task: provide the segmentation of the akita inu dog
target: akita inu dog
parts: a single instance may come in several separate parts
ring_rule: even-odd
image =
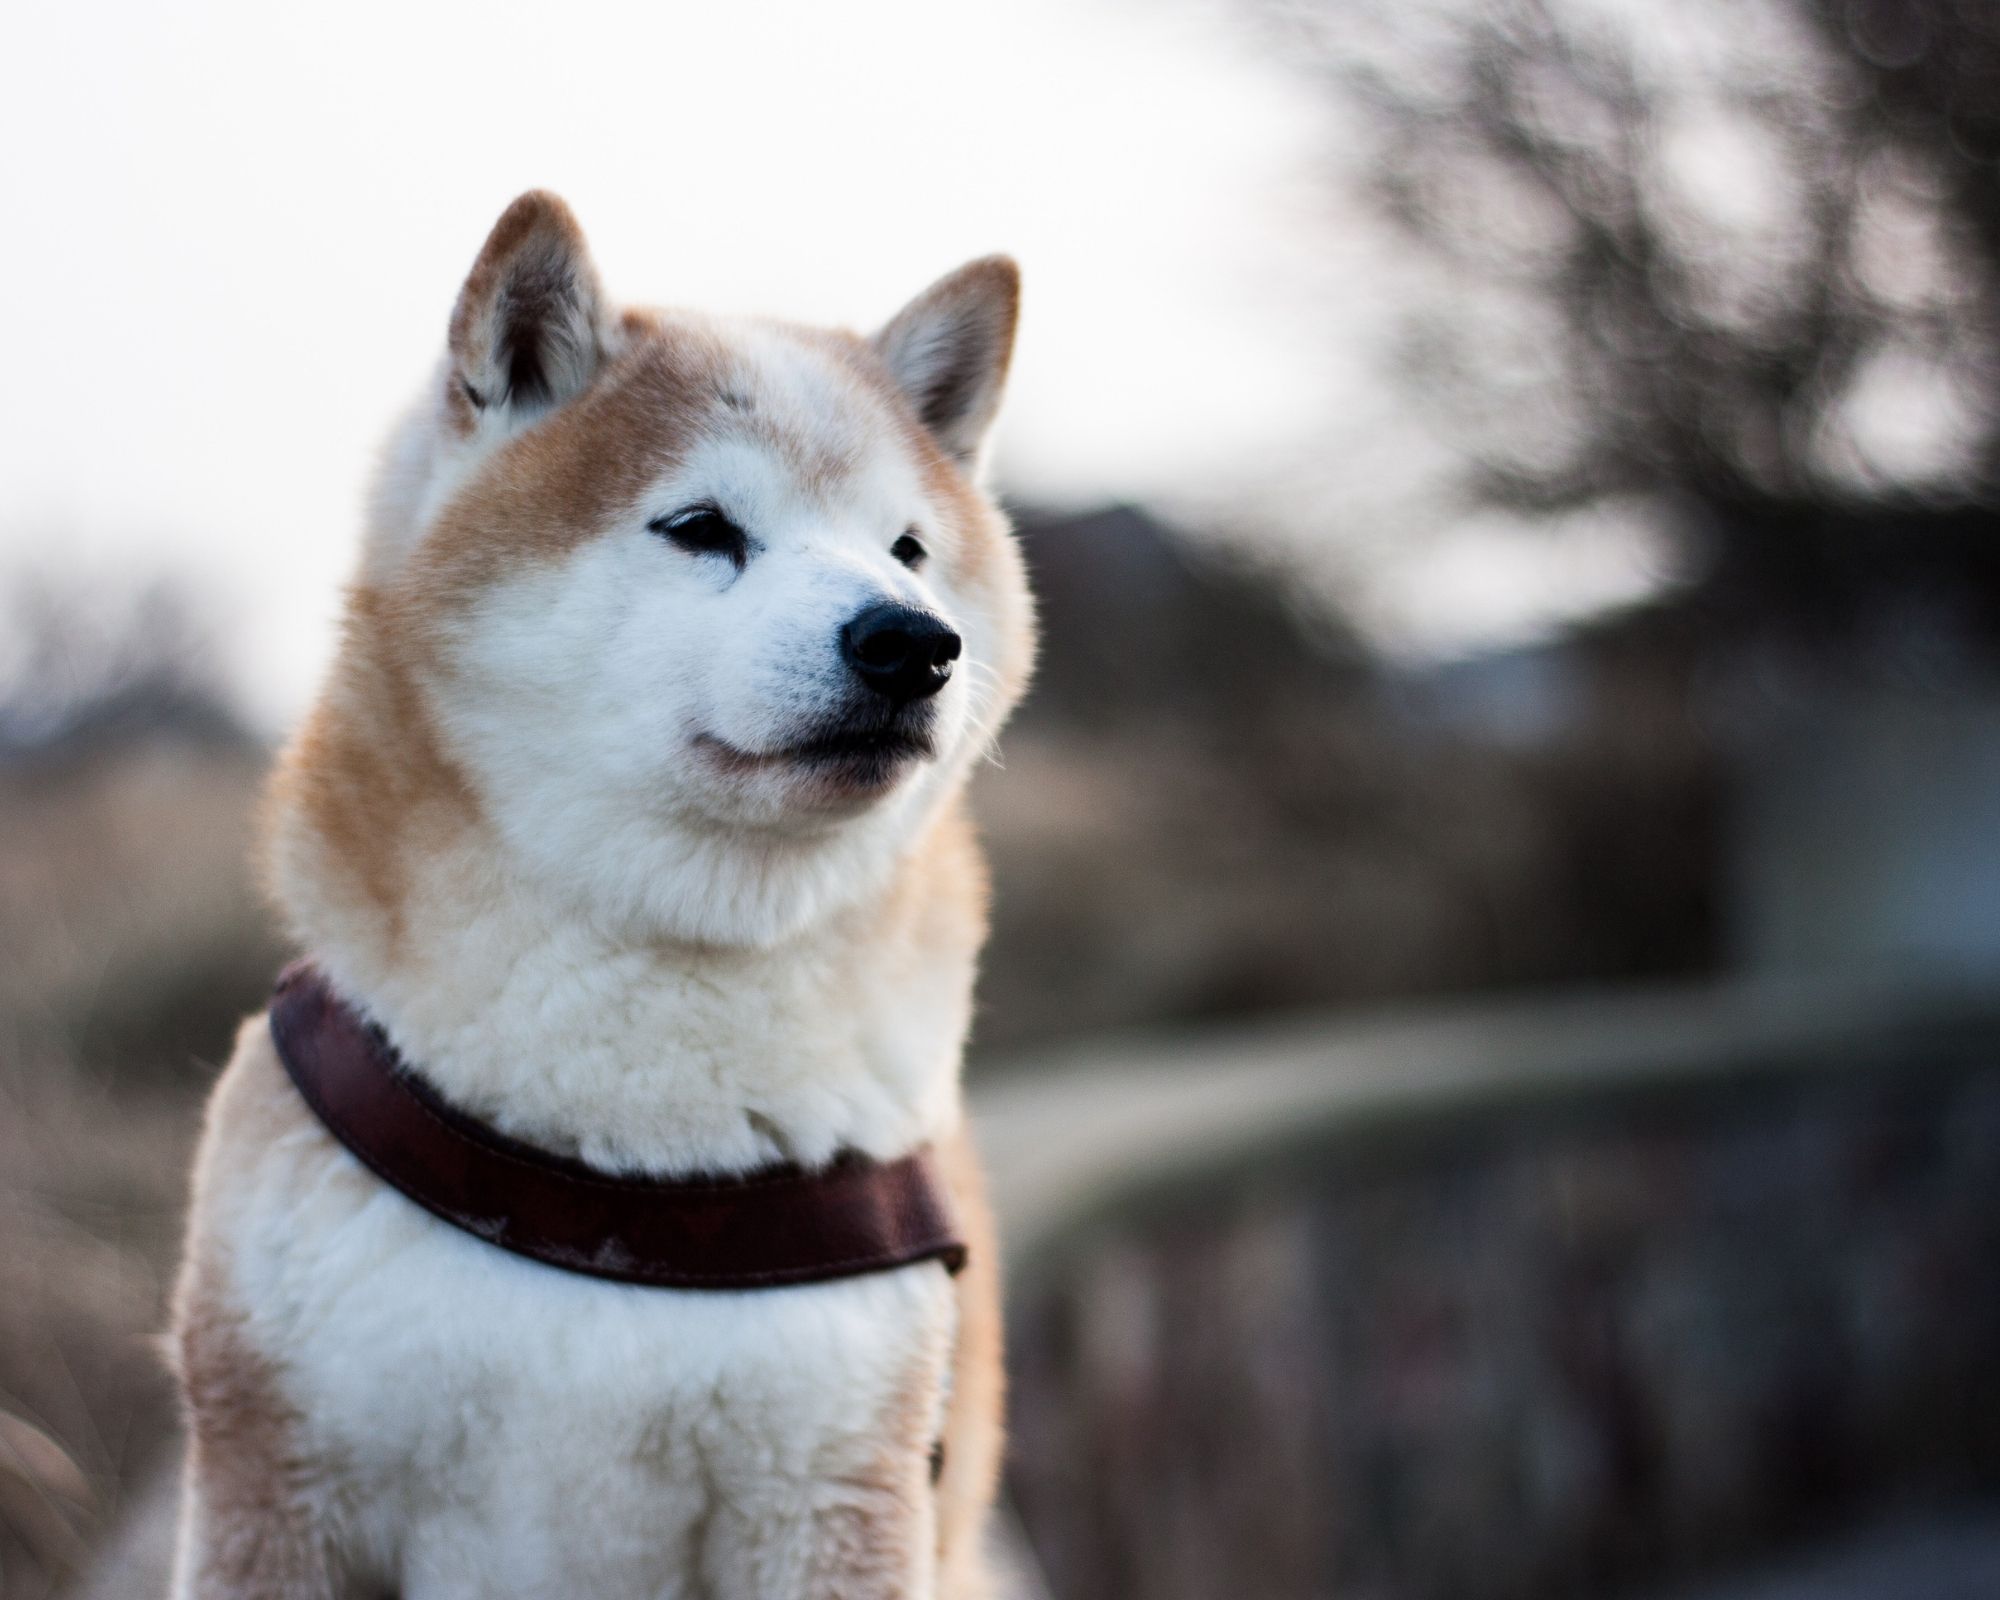
[[[531,192],[500,217],[459,296],[442,365],[387,450],[331,676],[273,781],[268,858],[274,894],[299,945],[438,1123],[463,1118],[487,1155],[593,1187],[792,1171],[877,1171],[921,1149],[943,1174],[971,1264],[955,1277],[936,1259],[784,1287],[666,1288],[532,1261],[414,1203],[335,1136],[264,1017],[246,1024],[208,1110],[171,1337],[191,1427],[175,1594],[248,1600],[553,1596],[966,1596],[983,1590],[982,1523],[997,1471],[1000,1379],[994,1243],[962,1122],[958,1077],[986,890],[962,792],[1030,673],[1033,622],[1021,559],[977,472],[1013,346],[1019,280],[1008,259],[978,260],[935,284],[872,337],[610,304],[564,203]]]

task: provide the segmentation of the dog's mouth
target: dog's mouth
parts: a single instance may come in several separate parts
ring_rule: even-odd
[[[835,729],[781,750],[778,758],[808,764],[840,764],[858,762],[930,759],[935,755],[935,743],[927,727],[892,726],[872,729]]]
[[[744,751],[712,735],[700,735],[696,742],[708,750],[727,770],[744,773],[786,768],[819,777],[844,789],[864,790],[884,787],[908,763],[934,758],[938,751],[928,720],[921,723],[904,721],[872,726],[845,724],[827,727],[795,742],[764,751]]]

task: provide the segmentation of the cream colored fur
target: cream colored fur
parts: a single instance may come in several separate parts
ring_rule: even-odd
[[[262,1018],[248,1023],[209,1108],[173,1332],[193,1437],[174,1593],[182,1600],[970,1596],[983,1591],[982,1522],[998,1461],[999,1357],[992,1235],[962,1119],[958,1071],[984,914],[984,876],[963,810],[962,785],[1027,680],[1032,625],[1018,553],[973,477],[1007,365],[1017,292],[1010,263],[978,262],[926,293],[876,339],[609,306],[562,202],[530,194],[500,219],[461,296],[445,361],[387,452],[338,662],[273,785],[272,884],[296,939],[447,1099],[517,1136],[616,1170],[678,1175],[940,1146],[973,1237],[974,1267],[954,1281],[936,1264],[780,1292],[698,1293],[633,1288],[570,1275],[508,1255],[436,1220],[365,1173],[309,1115],[283,1076]],[[880,598],[933,610],[964,636],[964,658],[936,701],[935,754],[868,777],[824,773],[785,754],[840,704],[840,620]],[[657,520],[697,500],[721,504],[753,541],[742,566],[674,547]],[[928,552],[914,568],[890,552],[908,530]]]

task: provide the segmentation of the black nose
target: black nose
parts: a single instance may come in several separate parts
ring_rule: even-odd
[[[842,629],[841,639],[844,656],[857,675],[873,691],[900,703],[934,695],[951,677],[951,664],[961,653],[961,638],[936,616],[907,606],[883,601],[862,611]]]

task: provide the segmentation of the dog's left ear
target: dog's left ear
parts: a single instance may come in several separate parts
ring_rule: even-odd
[[[972,262],[943,278],[910,302],[873,338],[872,345],[922,421],[951,456],[971,467],[998,410],[1012,351],[1018,315],[1020,280],[1017,265],[1007,256],[992,256]]]
[[[587,386],[604,358],[608,308],[581,229],[567,205],[553,193],[532,190],[514,201],[494,225],[462,289],[450,323],[449,350],[456,393],[448,399],[473,427],[493,419],[514,427],[560,405]]]

